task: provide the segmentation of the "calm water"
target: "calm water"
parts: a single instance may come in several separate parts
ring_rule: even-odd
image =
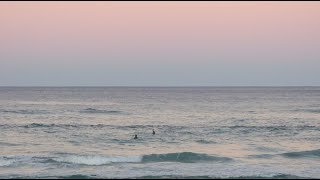
[[[119,88],[115,87],[69,88],[22,88],[0,87],[0,178],[122,178],[177,178],[196,177],[200,178],[261,177],[285,178],[290,177],[303,177],[320,178],[320,87],[242,87],[182,88]],[[138,134],[138,140],[133,139],[134,134]],[[152,128],[157,132],[152,136]]]

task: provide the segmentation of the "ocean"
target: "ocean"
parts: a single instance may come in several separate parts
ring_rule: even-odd
[[[0,87],[0,178],[161,178],[320,178],[320,87]],[[135,134],[139,139],[133,139]],[[155,135],[151,134],[154,128]]]

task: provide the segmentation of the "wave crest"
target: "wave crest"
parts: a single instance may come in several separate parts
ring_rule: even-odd
[[[144,155],[142,161],[145,162],[180,162],[189,163],[199,161],[218,161],[223,162],[227,161],[232,160],[231,158],[223,157],[211,156],[206,154],[202,154],[190,152],[184,152],[180,153],[174,153],[162,154],[158,154]]]
[[[136,163],[141,162],[142,157],[140,156],[110,156],[110,157],[94,155],[68,155],[66,156],[54,158],[51,160],[58,162],[75,164],[92,165],[103,165],[113,163]]]
[[[292,152],[280,154],[283,156],[290,158],[297,158],[312,157],[320,157],[320,149],[316,150],[306,151]]]
[[[91,113],[96,114],[94,113],[101,114],[117,114],[121,113],[121,111],[111,110],[101,110],[92,108],[88,108],[80,111],[82,113]]]
[[[272,158],[277,156],[281,156],[287,158],[320,158],[320,149],[316,150],[304,151],[293,152],[290,152],[278,154],[267,154],[251,155],[248,157],[252,158]]]
[[[47,114],[50,112],[43,110],[32,110],[24,109],[16,110],[12,110],[0,109],[0,113],[5,113],[20,114]]]
[[[76,155],[70,154],[50,159],[56,162],[65,163],[75,164],[90,165],[103,165],[113,163],[140,163],[163,162],[174,162],[189,163],[201,161],[213,161],[224,162],[232,160],[231,158],[223,157],[211,156],[206,154],[202,154],[189,152],[184,152],[180,153],[157,154],[130,156],[111,156],[89,155]]]
[[[3,167],[10,166],[16,162],[14,159],[9,159],[2,157],[0,157],[0,167]]]
[[[296,109],[292,111],[296,112],[300,112],[313,113],[320,113],[320,109]]]

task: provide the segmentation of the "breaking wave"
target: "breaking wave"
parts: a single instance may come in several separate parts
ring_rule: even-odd
[[[215,161],[224,162],[232,160],[231,158],[225,157],[211,156],[206,154],[202,154],[190,152],[183,152],[181,153],[174,153],[162,154],[158,154],[144,155],[142,161],[145,162],[179,162],[188,163],[202,161]]]
[[[0,157],[0,167],[9,166],[15,163],[15,160],[13,159],[8,159],[4,157]]]
[[[190,176],[172,175],[154,176],[147,176],[137,177],[137,179],[305,179],[305,177],[303,177],[287,174],[278,174],[280,175],[266,176],[237,176],[233,177],[233,176],[228,177],[210,176]]]
[[[176,175],[161,175],[157,176],[155,175],[137,176],[139,177],[133,176],[124,177],[122,178],[137,179],[308,179],[310,178],[303,177],[287,174],[278,174],[280,175],[260,176],[234,176],[236,177],[230,176],[226,177],[212,176],[205,176],[207,175],[201,176],[196,176]],[[73,175],[64,175],[58,176],[60,175],[54,176],[34,176],[36,177],[30,176],[16,176],[9,178],[4,178],[7,179],[35,179],[33,178],[40,179],[38,178],[45,179],[57,179],[98,179],[105,178],[109,179],[111,177],[103,177],[95,175],[79,174],[75,174]]]
[[[157,154],[130,156],[112,156],[86,155],[65,155],[60,157],[54,158],[51,160],[58,162],[75,164],[92,165],[103,165],[113,163],[140,163],[163,162],[172,162],[189,163],[203,161],[208,161],[225,162],[233,159],[225,157],[211,156],[206,154],[202,154],[189,152],[184,152],[180,153]]]
[[[13,166],[24,163],[27,163],[31,161],[33,157],[20,155],[18,156],[0,156],[0,167]]]
[[[106,157],[108,156],[89,155],[68,155],[66,156],[54,158],[52,160],[57,162],[66,163],[76,164],[89,165],[103,165],[113,163],[137,163],[141,162],[142,158],[141,156],[114,156]]]

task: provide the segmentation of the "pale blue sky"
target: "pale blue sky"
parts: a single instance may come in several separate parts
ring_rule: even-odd
[[[279,3],[273,2],[259,4],[259,2],[219,2],[185,3],[181,2],[167,3],[112,3],[104,2],[100,3],[64,3],[50,4],[33,2],[29,4],[16,2],[12,4],[5,2],[0,2],[0,86],[320,86],[320,2],[283,2]]]

